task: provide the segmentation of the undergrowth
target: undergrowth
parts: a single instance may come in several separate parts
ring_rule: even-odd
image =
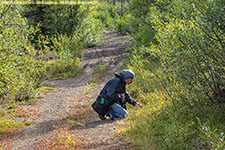
[[[199,97],[199,99],[191,100],[185,98],[186,93],[185,86],[180,92],[171,91],[169,95],[161,84],[160,81],[152,72],[153,71],[159,76],[163,75],[163,71],[155,65],[151,71],[142,68],[139,63],[131,65],[127,64],[127,67],[135,71],[136,75],[133,83],[129,88],[130,94],[139,102],[141,102],[145,105],[140,109],[128,107],[129,112],[129,116],[126,120],[125,125],[121,125],[117,132],[123,135],[136,146],[143,150],[148,149],[214,149],[223,150],[225,147],[225,138],[224,134],[225,128],[224,126],[225,118],[223,111],[225,105],[219,105],[210,103],[207,99],[207,97]],[[136,62],[132,56],[133,60],[129,63]],[[152,61],[152,65],[156,63]]]
[[[1,118],[0,121],[0,136],[5,135],[9,135],[16,134],[17,130],[19,127],[23,127],[25,125],[21,122],[5,118]]]
[[[100,79],[102,79],[104,77],[105,73],[108,68],[109,67],[105,64],[100,62],[98,63],[97,64],[94,68],[95,75],[94,73],[93,77],[87,82],[91,85],[95,85],[99,83]]]
[[[143,103],[143,109],[138,109],[129,107],[129,116],[126,121],[126,125],[121,127],[117,132],[125,134],[126,138],[141,149],[216,149],[221,150],[225,149],[224,104],[224,69],[223,65],[224,47],[224,25],[222,27],[224,15],[221,10],[223,1],[219,0],[213,1],[198,1],[184,0],[178,1],[174,0],[170,1],[149,1],[147,4],[145,1],[133,0],[128,3],[127,10],[122,17],[114,17],[115,27],[122,32],[129,35],[133,46],[129,51],[133,53],[125,68],[129,68],[134,71],[136,75],[134,81],[128,90],[133,97],[138,101]],[[108,12],[117,9],[116,5],[114,8],[110,8]]]
[[[43,138],[40,145],[34,148],[36,150],[57,150],[74,149],[82,149],[84,148],[84,144],[85,138],[80,137],[76,138],[73,135],[74,131],[69,131],[67,127],[56,127],[55,126],[56,130],[53,137],[47,138]]]
[[[161,91],[155,91],[144,96],[145,100],[141,97],[137,97],[137,100],[142,101],[148,101],[142,109],[136,109],[128,108],[132,110],[129,111],[130,115],[127,120],[127,125],[120,129],[120,133],[125,133],[126,137],[127,137],[131,140],[133,144],[139,146],[140,149],[200,149],[209,149],[210,147],[214,149],[222,149],[225,143],[224,134],[223,134],[225,129],[222,122],[224,115],[221,111],[221,109],[216,106],[207,106],[207,104],[198,104],[186,102],[181,103],[176,111],[170,101],[166,101],[165,93]]]

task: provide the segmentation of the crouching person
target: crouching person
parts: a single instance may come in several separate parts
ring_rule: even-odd
[[[110,117],[113,121],[114,118],[124,118],[129,114],[126,110],[126,101],[134,106],[142,106],[142,104],[138,102],[135,101],[129,94],[126,90],[126,85],[132,83],[135,76],[135,74],[129,69],[125,69],[127,70],[124,70],[120,73],[115,73],[115,77],[111,79],[107,82],[94,103],[92,105],[93,109],[98,113],[99,117],[102,121],[106,119],[105,115],[106,116]]]

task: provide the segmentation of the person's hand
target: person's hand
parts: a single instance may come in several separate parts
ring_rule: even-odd
[[[121,94],[122,98],[122,100],[125,100],[125,93]]]
[[[138,107],[142,107],[142,103],[137,102],[136,105]]]

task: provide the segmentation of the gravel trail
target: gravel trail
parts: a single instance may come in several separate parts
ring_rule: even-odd
[[[30,107],[38,108],[39,112],[36,123],[30,125],[22,130],[22,134],[15,137],[15,138],[11,144],[13,150],[32,150],[43,142],[43,138],[49,138],[53,137],[57,126],[66,126],[68,123],[65,118],[72,114],[81,113],[82,109],[86,111],[86,117],[82,119],[84,121],[83,125],[72,124],[68,130],[73,130],[73,136],[77,138],[81,137],[85,139],[84,145],[79,149],[98,150],[102,150],[133,149],[130,144],[124,141],[122,137],[114,132],[117,128],[117,124],[123,120],[113,121],[109,119],[104,121],[100,120],[95,112],[91,108],[90,104],[93,103],[106,81],[113,77],[114,72],[119,70],[122,64],[122,59],[126,58],[129,54],[124,49],[130,44],[126,37],[114,31],[106,31],[103,33],[104,39],[102,45],[87,49],[84,54],[85,58],[79,65],[84,68],[84,73],[74,78],[69,78],[65,80],[47,81],[44,85],[52,87],[55,89],[48,93],[35,104]],[[108,66],[107,71],[103,74],[103,78],[99,79],[98,83],[90,85],[90,81],[96,74],[94,67],[101,63]]]

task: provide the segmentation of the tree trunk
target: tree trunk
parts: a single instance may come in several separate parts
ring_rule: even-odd
[[[119,15],[123,16],[123,6],[124,0],[121,0],[121,14]]]

